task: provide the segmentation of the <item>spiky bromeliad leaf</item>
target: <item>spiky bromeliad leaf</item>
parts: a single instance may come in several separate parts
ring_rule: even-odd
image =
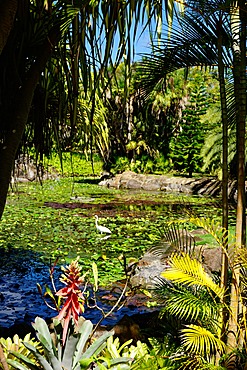
[[[29,343],[25,343],[25,345],[36,358],[39,363],[42,367],[43,369],[48,370],[63,370],[63,369],[60,362],[56,356],[53,353],[51,349],[48,349],[44,348],[44,350],[46,354],[46,356],[49,361],[49,363],[46,359],[43,354],[42,354],[34,347],[30,344]]]
[[[8,360],[8,363],[15,368],[21,370],[29,369],[33,370],[37,370],[41,367],[38,366],[26,356],[25,356],[13,351],[14,352],[10,352],[17,357],[20,361],[20,362],[15,361],[11,360]],[[60,367],[52,367],[41,353],[33,346],[29,343],[24,343],[26,347],[33,355],[42,367],[43,369],[50,370],[56,369],[57,370],[62,370],[62,368]],[[27,367],[24,366],[26,365]]]
[[[107,338],[114,334],[112,333],[114,332],[107,332],[101,336],[88,348],[87,349],[80,358],[79,362],[80,361],[86,359],[84,358],[89,358],[96,355],[101,352],[102,349],[106,346],[106,342]]]
[[[74,353],[72,368],[75,368],[79,361],[83,352],[83,351],[93,329],[93,325],[90,320],[86,320],[81,327],[79,331],[80,335],[81,333],[79,341],[77,343]]]
[[[37,333],[37,337],[40,341],[42,345],[44,348],[45,349],[49,351],[53,351],[54,354],[56,351],[52,338],[50,334],[48,326],[44,319],[40,318],[41,317],[36,317],[33,326]]]
[[[216,296],[222,299],[224,295],[224,289],[215,284],[211,277],[206,273],[201,263],[194,259],[192,259],[186,254],[179,254],[174,253],[170,259],[170,267],[160,275],[164,278],[184,285],[193,286],[191,285],[205,286],[216,294]]]
[[[181,330],[182,334],[181,339],[183,346],[190,352],[197,353],[203,356],[205,355],[207,356],[212,354],[216,354],[218,352],[222,353],[225,349],[225,344],[217,337],[213,333],[206,329],[202,327],[195,325],[191,324],[186,326],[186,328]]]
[[[39,368],[36,364],[27,357],[17,352],[13,351],[11,351],[11,355],[12,354],[21,361],[21,362],[11,359],[7,359],[8,366],[9,365],[10,365],[14,368],[20,370],[27,370],[29,369],[34,370],[38,370]]]

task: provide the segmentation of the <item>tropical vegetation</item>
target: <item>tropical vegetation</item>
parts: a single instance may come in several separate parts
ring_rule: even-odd
[[[176,342],[169,339],[174,333],[165,333],[168,349],[151,341],[151,348],[141,344],[134,349],[127,344],[120,348],[111,338],[110,333],[91,343],[92,324],[86,320],[74,334],[85,299],[78,286],[85,281],[79,277],[81,269],[76,262],[71,262],[62,282],[67,286],[59,291],[60,299],[65,298],[63,309],[58,305],[59,329],[55,328],[55,343],[45,322],[38,317],[34,325],[42,350],[29,343],[23,343],[29,354],[13,353],[19,360],[6,359],[0,346],[1,364],[7,370],[8,364],[17,368],[91,368],[130,368],[134,366],[150,366],[150,355],[156,368],[231,368],[240,369],[246,367],[246,248],[245,175],[246,67],[246,5],[245,1],[191,1],[174,3],[173,1],[82,1],[4,0],[0,6],[0,111],[1,115],[0,140],[0,216],[4,225],[8,212],[6,201],[12,174],[12,188],[15,183],[14,161],[31,157],[36,164],[41,178],[52,156],[58,156],[61,163],[64,153],[83,155],[93,163],[95,156],[100,156],[105,170],[115,172],[131,169],[138,172],[157,173],[169,172],[191,176],[204,174],[217,175],[222,179],[222,218],[221,227],[208,220],[190,220],[213,235],[221,250],[222,268],[220,276],[209,275],[204,269],[202,260],[179,241],[178,251],[169,258],[169,267],[162,275],[165,280],[160,280],[156,293],[166,304],[160,318],[174,319],[181,330],[176,332]],[[137,62],[133,61],[132,39],[136,37],[139,24],[151,32],[151,52]],[[229,225],[228,178],[236,180],[237,195],[235,233],[232,238]],[[9,226],[10,248],[16,237],[17,232],[23,235],[18,222],[10,222]],[[150,228],[147,233],[150,242],[158,241]],[[121,252],[118,259],[126,268],[126,256]],[[36,238],[44,245],[43,237],[37,227]],[[102,250],[95,259],[106,260]],[[120,247],[121,251],[127,251],[127,241]],[[33,215],[34,223],[41,217],[38,213]],[[163,7],[166,11],[166,23],[162,24],[164,14]],[[46,182],[46,186],[55,186],[53,182]],[[75,229],[83,231],[74,221]],[[63,243],[60,234],[56,240]],[[30,245],[36,243],[31,236]],[[143,250],[150,244],[146,241]],[[181,234],[175,232],[178,240]],[[60,253],[58,248],[53,256]]]

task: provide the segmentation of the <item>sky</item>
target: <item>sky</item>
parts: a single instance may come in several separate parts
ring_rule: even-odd
[[[143,25],[139,25],[136,33],[134,45],[134,56],[132,52],[132,62],[140,60],[142,58],[142,54],[150,54],[151,51],[150,36],[148,28],[143,29]],[[117,45],[119,41],[119,37],[116,33],[115,40],[115,44]],[[133,41],[134,39],[134,35],[133,36]],[[133,32],[134,33],[134,30],[132,30]]]

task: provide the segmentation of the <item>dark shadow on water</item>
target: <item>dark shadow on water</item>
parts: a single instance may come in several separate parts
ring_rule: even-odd
[[[96,184],[96,185],[100,182],[101,178],[97,177],[98,178],[87,178],[76,180],[74,181],[78,183],[89,184]]]

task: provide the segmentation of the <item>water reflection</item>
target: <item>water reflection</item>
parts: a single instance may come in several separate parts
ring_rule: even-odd
[[[51,318],[57,315],[57,311],[54,311],[45,304],[37,289],[37,283],[39,283],[43,289],[45,285],[51,286],[51,282],[49,276],[49,266],[40,261],[39,255],[30,251],[10,249],[6,249],[0,248],[1,257],[0,262],[1,275],[0,280],[0,337],[7,337],[8,335],[6,330],[14,325],[19,325],[24,323],[31,326],[31,324],[37,315],[45,319]],[[90,319],[95,325],[101,319],[102,315],[101,309],[106,313],[110,310],[117,299],[118,299],[120,288],[115,293],[109,290],[100,288],[96,293],[97,305],[100,309],[93,309],[86,307],[83,315],[86,319]],[[109,325],[113,326],[122,317],[126,314],[133,314],[153,311],[145,306],[139,306],[134,307],[124,306],[120,309],[114,312],[102,322],[102,325]],[[60,266],[56,266],[54,273],[54,281],[57,289],[61,288],[62,284],[59,280],[61,273]],[[108,297],[110,296],[114,297],[112,302]]]
[[[103,237],[98,238],[101,240],[105,240],[111,237],[111,235],[106,235]]]

